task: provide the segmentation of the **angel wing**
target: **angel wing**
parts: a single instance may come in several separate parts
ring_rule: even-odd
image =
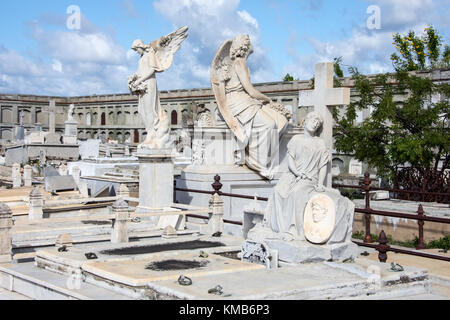
[[[187,38],[188,34],[188,27],[184,26],[171,33],[156,40],[156,51],[155,55],[158,63],[157,71],[161,72],[169,69],[172,64],[174,54],[178,51],[181,46],[181,43]]]
[[[227,40],[221,45],[214,58],[210,70],[210,75],[213,92],[214,92],[218,107],[225,121],[238,140],[242,143],[246,140],[244,130],[242,126],[232,114],[227,104],[226,98],[225,85],[226,81],[230,79],[231,66],[230,51],[232,40]]]

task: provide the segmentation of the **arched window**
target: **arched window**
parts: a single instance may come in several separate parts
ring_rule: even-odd
[[[101,115],[101,123],[102,127],[104,125],[106,125],[106,114],[104,111]]]
[[[173,125],[177,125],[178,123],[178,114],[176,110],[173,110],[171,114],[171,124]]]

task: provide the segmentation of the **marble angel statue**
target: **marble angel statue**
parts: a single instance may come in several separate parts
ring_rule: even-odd
[[[131,48],[137,52],[141,57],[138,64],[138,69],[136,73],[128,78],[128,83],[131,93],[138,95],[138,111],[142,118],[147,132],[147,136],[144,142],[139,146],[154,149],[166,149],[171,148],[169,119],[164,109],[161,107],[157,85],[156,74],[168,70],[172,64],[174,55],[179,49],[182,43],[187,37],[188,27],[185,26],[169,34],[158,39],[147,45],[140,39],[134,41]]]
[[[254,88],[250,80],[250,71],[246,62],[249,55],[253,53],[253,48],[248,35],[238,35],[232,40],[225,41],[217,52],[211,66],[211,82],[220,113],[236,138],[235,165],[244,165],[256,171],[262,176],[268,179],[273,179],[278,163],[278,155],[280,138],[287,128],[291,113],[280,104],[273,103],[271,99]]]

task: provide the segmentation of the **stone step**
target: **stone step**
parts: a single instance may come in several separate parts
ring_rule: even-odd
[[[0,287],[4,289],[24,296],[31,299],[42,300],[129,300],[129,298],[118,293],[83,282],[81,282],[78,288],[74,281],[66,276],[38,268],[32,263],[24,263],[20,264],[6,264],[0,265]]]

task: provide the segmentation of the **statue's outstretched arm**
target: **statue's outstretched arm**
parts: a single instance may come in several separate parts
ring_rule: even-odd
[[[251,83],[250,79],[250,75],[247,68],[245,60],[242,58],[236,58],[235,69],[238,76],[246,92],[252,97],[259,100],[269,103],[271,102],[271,99],[263,94],[259,91],[255,89]]]

